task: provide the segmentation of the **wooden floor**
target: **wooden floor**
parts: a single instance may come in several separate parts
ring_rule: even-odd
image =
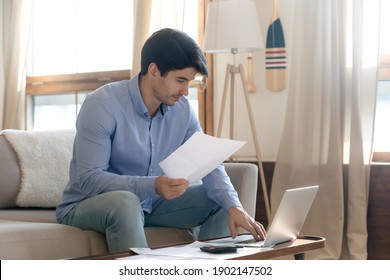
[[[371,173],[368,211],[367,215],[368,237],[368,259],[373,260],[390,260],[390,164],[383,163],[385,164],[375,164],[371,165]],[[267,226],[267,220],[264,205],[264,199],[260,181],[259,181],[257,198],[256,219]],[[264,162],[263,167],[269,195],[270,192],[275,164],[274,162]]]

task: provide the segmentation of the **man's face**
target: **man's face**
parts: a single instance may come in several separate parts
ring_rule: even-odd
[[[190,81],[194,79],[197,72],[194,68],[186,68],[179,70],[169,71],[165,76],[161,76],[159,70],[154,85],[153,95],[158,101],[169,106],[173,106],[183,96],[188,96],[189,86]]]

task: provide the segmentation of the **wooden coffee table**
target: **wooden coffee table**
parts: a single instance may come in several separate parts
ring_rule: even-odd
[[[307,251],[323,248],[325,247],[326,238],[315,236],[300,236],[294,241],[282,243],[275,246],[270,250],[256,252],[252,254],[238,257],[230,258],[228,259],[237,260],[258,260],[271,259],[290,255],[294,256],[295,260],[303,260]],[[99,260],[112,260],[136,255],[135,253],[129,250],[129,251],[117,253],[111,253],[100,255],[83,258],[80,259]],[[170,246],[184,245],[189,243],[185,243],[181,244],[176,244]]]

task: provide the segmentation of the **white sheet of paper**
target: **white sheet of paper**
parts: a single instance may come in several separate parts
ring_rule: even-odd
[[[273,250],[273,248],[238,248],[238,251],[233,253],[217,254],[212,254],[201,251],[200,248],[202,246],[216,244],[216,245],[227,244],[232,244],[230,237],[225,240],[221,238],[220,243],[216,240],[212,242],[202,242],[196,241],[187,245],[172,246],[158,249],[131,248],[131,250],[137,254],[132,256],[118,258],[125,261],[126,259],[133,260],[155,260],[157,259],[168,260],[181,259],[179,260],[194,259],[212,259],[216,260],[221,259],[226,259],[243,256],[265,251]]]
[[[245,141],[241,141],[218,138],[199,132],[195,132],[190,139],[189,139],[168,157],[159,163],[166,176],[170,178],[183,178],[187,180],[191,183],[196,183],[213,170],[220,164],[241,148],[245,143]]]

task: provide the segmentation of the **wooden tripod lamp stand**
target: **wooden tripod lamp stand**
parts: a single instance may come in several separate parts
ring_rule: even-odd
[[[209,3],[206,24],[204,43],[204,48],[205,52],[214,53],[230,53],[234,56],[239,52],[252,52],[264,48],[264,46],[255,4],[253,0],[233,0],[225,1],[215,0]],[[220,113],[217,133],[217,137],[221,136],[227,97],[230,92],[230,120],[229,137],[233,140],[235,131],[234,122],[235,108],[234,110],[235,98],[234,90],[235,88],[235,76],[238,75],[241,80],[246,107],[248,114],[256,155],[264,198],[265,206],[268,222],[270,222],[270,208],[268,195],[260,153],[260,149],[254,120],[252,110],[250,105],[243,66],[240,64],[239,66],[228,64],[226,68],[226,72]],[[230,82],[230,91],[227,91]]]

